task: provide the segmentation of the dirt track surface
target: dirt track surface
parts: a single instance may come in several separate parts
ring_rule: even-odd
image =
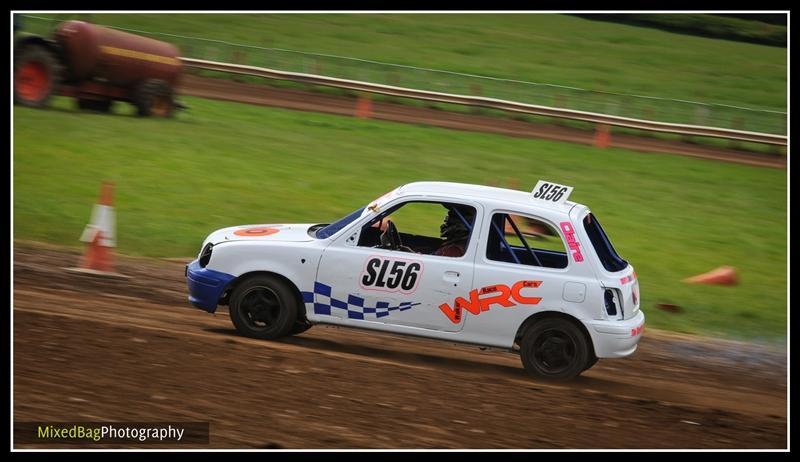
[[[210,421],[210,444],[198,447],[231,448],[787,448],[786,351],[734,342],[674,336],[652,330],[646,331],[638,352],[622,360],[603,360],[576,381],[568,384],[543,383],[526,376],[515,354],[364,331],[316,326],[301,335],[280,341],[260,341],[237,336],[225,311],[211,315],[191,307],[186,301],[183,263],[118,257],[117,270],[132,277],[128,280],[106,280],[63,272],[78,262],[78,253],[27,243],[14,243],[13,417],[14,421]],[[17,448],[73,446],[15,444]]]
[[[397,122],[410,123],[462,130],[487,132],[513,136],[539,138],[593,145],[595,136],[594,132],[566,127],[470,114],[464,114],[384,102],[372,102],[372,118]],[[301,110],[352,116],[357,114],[357,99],[297,90],[277,89],[262,85],[241,83],[225,79],[206,78],[188,74],[182,77],[179,93],[192,96]],[[647,153],[666,153],[766,167],[786,168],[787,162],[786,156],[758,154],[729,149],[707,147],[688,143],[627,135],[614,134],[610,142],[611,146]]]

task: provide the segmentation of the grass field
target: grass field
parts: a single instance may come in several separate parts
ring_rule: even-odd
[[[699,37],[556,14],[258,14],[92,14],[50,15],[40,14],[44,17],[77,18],[96,23],[139,30],[207,38],[259,46],[331,54],[399,64],[600,90],[786,110],[787,101],[787,49]],[[183,47],[191,46],[190,54],[232,62],[235,58],[221,45],[163,37]],[[30,20],[25,23],[30,29],[41,28],[41,22]],[[650,110],[658,110],[658,103]]]
[[[102,180],[115,181],[119,249],[121,253],[169,257],[195,255],[204,236],[216,228],[244,223],[323,222],[334,220],[398,185],[419,179],[487,184],[514,181],[527,190],[541,177],[576,187],[572,199],[592,207],[623,256],[634,264],[642,285],[643,303],[651,326],[675,330],[769,340],[784,338],[786,332],[787,202],[787,172],[676,156],[635,153],[618,149],[599,150],[580,145],[358,119],[188,98],[191,109],[172,120],[139,119],[126,112],[108,116],[73,112],[72,101],[61,98],[52,110],[13,109],[14,238],[80,246],[78,239],[87,222]],[[737,266],[743,283],[736,287],[697,286],[681,283],[681,279],[723,265]],[[682,306],[680,315],[661,311],[653,305],[665,302]]]

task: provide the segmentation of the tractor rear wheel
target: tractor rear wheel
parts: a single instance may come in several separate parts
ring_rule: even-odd
[[[15,59],[14,72],[14,102],[24,106],[40,108],[47,106],[51,98],[55,94],[61,79],[61,66],[59,60],[52,52],[42,45],[28,45],[23,48]]]

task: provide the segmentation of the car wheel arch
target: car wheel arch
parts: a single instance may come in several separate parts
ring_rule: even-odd
[[[526,318],[519,327],[514,338],[514,350],[518,351],[517,346],[525,334],[528,329],[536,323],[545,319],[558,318],[566,320],[577,326],[583,334],[590,349],[591,356],[595,356],[595,350],[593,340],[586,326],[577,318],[567,313],[555,311],[541,311]]]
[[[231,294],[239,284],[255,276],[266,276],[275,277],[289,287],[294,295],[298,305],[298,312],[305,322],[306,318],[305,307],[303,301],[303,297],[299,289],[295,283],[284,275],[275,272],[267,271],[252,271],[250,272],[244,273],[231,281],[223,291],[222,297],[220,300],[220,304],[227,305],[229,302]]]

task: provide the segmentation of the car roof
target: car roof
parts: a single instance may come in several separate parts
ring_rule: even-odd
[[[469,198],[480,202],[491,201],[510,205],[522,209],[544,209],[564,213],[568,213],[576,205],[582,205],[571,201],[566,201],[560,204],[533,199],[531,192],[522,191],[481,185],[447,182],[414,182],[400,186],[397,190],[397,195],[426,195],[449,196],[455,198]]]

